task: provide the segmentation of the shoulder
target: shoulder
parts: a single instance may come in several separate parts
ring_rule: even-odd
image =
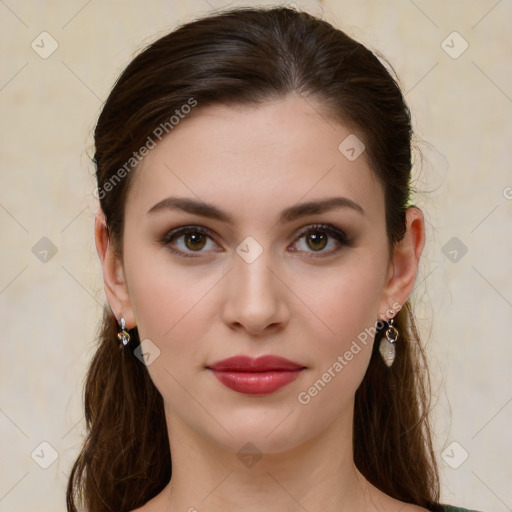
[[[458,507],[450,505],[443,505],[445,512],[481,512],[472,509],[468,509],[460,507]]]
[[[429,510],[420,506],[406,503],[402,503],[402,507],[400,508],[400,512],[429,512]],[[444,512],[484,512],[482,511],[478,511],[476,510],[463,508],[450,505],[441,504]]]

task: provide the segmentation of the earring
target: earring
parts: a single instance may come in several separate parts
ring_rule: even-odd
[[[381,339],[379,347],[379,351],[382,357],[385,364],[389,367],[393,364],[395,357],[395,346],[394,344],[398,338],[399,333],[394,324],[394,317],[388,323],[388,327],[385,332],[385,336]]]
[[[129,343],[130,339],[130,335],[126,329],[125,328],[125,321],[124,317],[121,317],[120,321],[121,325],[119,328],[118,337],[120,348],[123,348]]]

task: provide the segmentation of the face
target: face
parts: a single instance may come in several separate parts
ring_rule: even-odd
[[[364,154],[350,161],[337,147],[353,130],[322,117],[319,108],[295,95],[257,107],[214,106],[195,112],[148,154],[134,174],[127,199],[123,248],[123,270],[128,298],[119,311],[137,325],[141,341],[149,339],[160,354],[147,366],[150,376],[163,397],[168,421],[185,426],[192,432],[234,452],[249,441],[268,454],[294,448],[334,426],[350,426],[354,396],[368,366],[373,338],[364,335],[398,298],[390,295],[388,286],[392,267],[388,250],[383,189],[368,164]],[[267,381],[278,382],[286,372],[275,372],[266,379],[238,381],[238,390],[224,384],[209,367],[220,360],[243,354],[252,358],[269,355],[281,356],[300,365],[288,383],[272,391]],[[226,218],[201,215],[198,209],[187,211],[162,200],[178,197],[217,208]],[[344,198],[326,210],[297,210],[304,203]]]

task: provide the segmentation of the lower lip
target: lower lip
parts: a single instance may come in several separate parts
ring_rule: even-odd
[[[277,391],[298,378],[302,369],[291,370],[256,372],[213,371],[213,373],[218,380],[227,387],[233,390],[241,393],[254,395],[269,394]]]

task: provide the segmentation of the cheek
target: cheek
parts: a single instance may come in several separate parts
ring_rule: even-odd
[[[201,274],[198,267],[185,269],[175,264],[171,264],[167,255],[150,256],[141,249],[134,248],[125,262],[130,290],[130,298],[141,342],[148,339],[158,348],[158,355],[147,368],[150,378],[163,397],[166,404],[174,410],[179,410],[185,415],[202,414],[192,407],[189,393],[196,384],[191,381],[191,377],[201,373],[205,360],[205,352],[201,344],[208,337],[214,306],[209,298],[213,295],[215,285],[219,283],[219,277]]]
[[[329,352],[342,349],[359,335],[374,326],[377,321],[381,302],[384,282],[384,270],[382,262],[358,254],[337,269],[332,269],[324,275],[318,274],[319,279],[315,280],[303,277],[297,283],[300,287],[297,292],[316,315],[317,320],[314,324],[324,342],[318,346]]]
[[[125,262],[130,292],[130,300],[134,312],[141,341],[148,338],[159,348],[169,361],[176,361],[189,357],[187,365],[201,365],[205,362],[200,360],[197,345],[211,326],[212,317],[215,313],[215,304],[212,304],[211,298],[215,292],[215,287],[221,284],[221,272],[205,272],[199,266],[186,268],[172,262],[169,256],[163,251],[158,251],[156,255],[134,244],[126,252]]]
[[[313,304],[311,308],[316,314],[315,322],[307,321],[301,328],[310,331],[309,337],[317,342],[310,344],[312,360],[317,362],[311,373],[307,383],[313,387],[302,390],[307,394],[301,404],[311,399],[322,403],[327,415],[340,407],[340,401],[351,400],[366,371],[371,355],[383,284],[383,273],[382,264],[370,258],[359,257],[353,259],[350,265],[343,266],[316,282],[312,288],[312,280],[301,280],[304,303]],[[310,332],[313,324],[315,332]]]

